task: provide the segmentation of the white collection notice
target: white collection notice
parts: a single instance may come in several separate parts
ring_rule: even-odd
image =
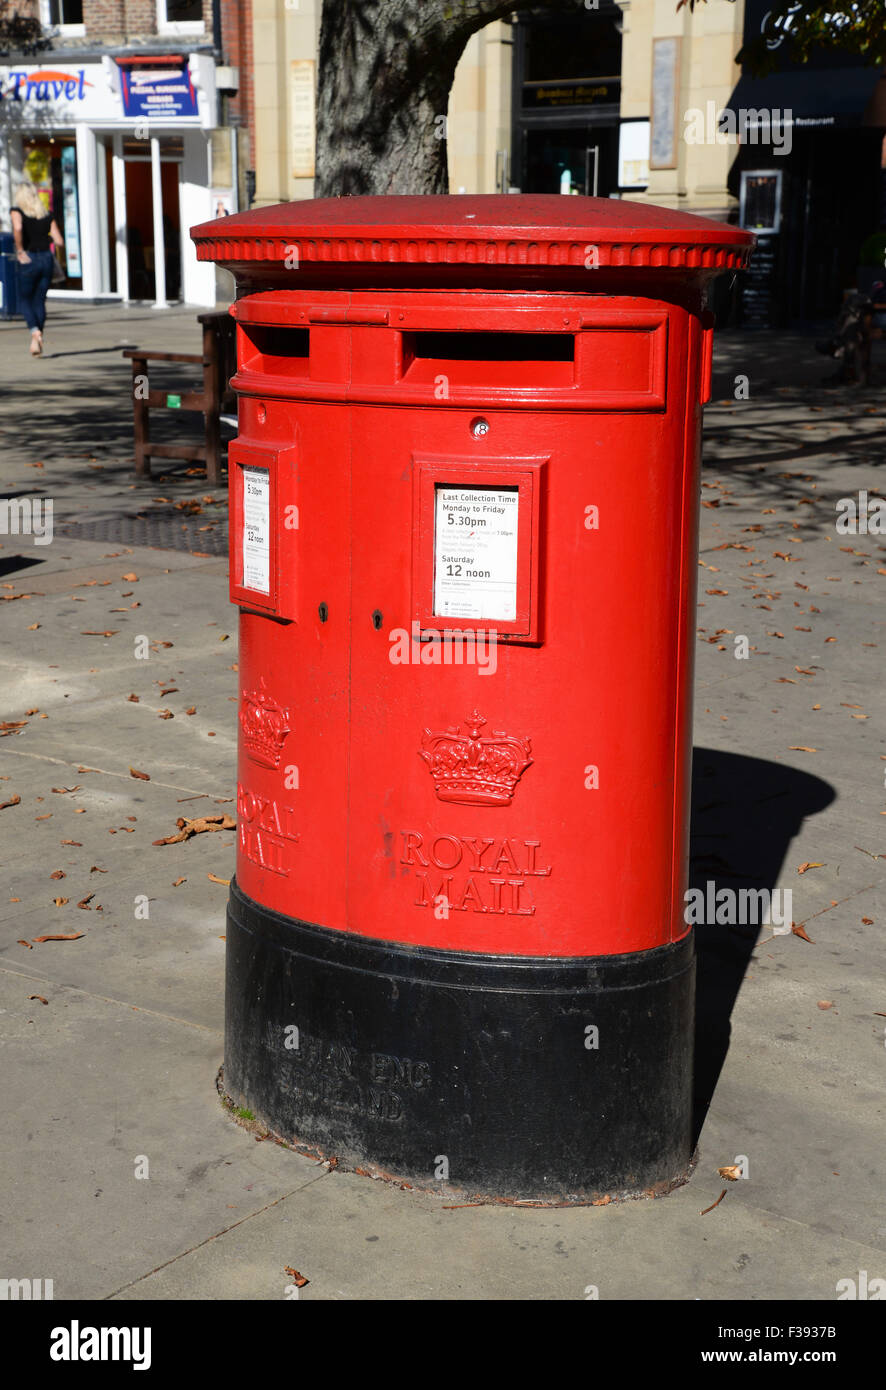
[[[437,486],[435,499],[434,614],[443,617],[511,621],[516,620],[519,493],[516,488],[484,489],[473,487]]]
[[[242,546],[243,586],[266,594],[270,593],[270,497],[269,472],[265,469],[243,467],[243,529]]]

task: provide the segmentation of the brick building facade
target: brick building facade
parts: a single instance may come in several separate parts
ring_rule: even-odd
[[[36,53],[5,56],[0,71],[0,229],[7,230],[16,187],[24,178],[35,184],[45,205],[55,213],[65,239],[66,280],[53,294],[83,298],[212,304],[228,285],[217,286],[215,267],[198,263],[188,232],[193,224],[245,207],[253,147],[251,0],[18,0],[18,12],[40,20],[45,45]]]

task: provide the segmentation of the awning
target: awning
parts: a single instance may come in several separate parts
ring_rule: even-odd
[[[750,128],[762,123],[767,124],[776,110],[784,123],[799,128],[858,126],[862,124],[875,124],[872,98],[881,76],[879,68],[855,67],[823,69],[822,68],[776,72],[760,77],[742,75],[724,110],[731,111],[741,130],[746,120]],[[741,113],[760,112],[764,120],[756,121]],[[865,121],[869,106],[873,109]]]

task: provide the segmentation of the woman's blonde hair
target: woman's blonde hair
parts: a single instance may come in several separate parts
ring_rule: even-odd
[[[13,206],[26,215],[35,218],[41,218],[47,215],[47,210],[34,184],[28,181],[17,184]]]

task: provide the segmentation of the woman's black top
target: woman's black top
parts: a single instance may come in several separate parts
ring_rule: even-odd
[[[38,253],[50,250],[50,228],[54,218],[50,213],[40,218],[35,218],[28,215],[16,208],[22,219],[22,246],[25,251]]]

